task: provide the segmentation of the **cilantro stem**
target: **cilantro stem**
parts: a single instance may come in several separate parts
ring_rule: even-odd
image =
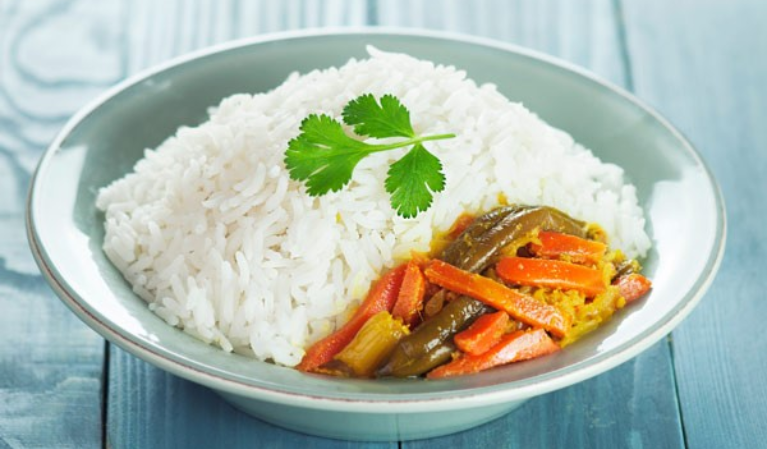
[[[368,150],[370,153],[384,151],[404,147],[421,143],[428,141],[443,140],[456,137],[456,135],[452,133],[442,134],[426,136],[420,136],[389,144],[381,145],[370,145],[370,149]]]
[[[326,114],[310,114],[301,122],[299,135],[288,142],[284,162],[292,180],[304,181],[309,195],[316,196],[338,191],[351,182],[355,166],[369,154],[401,148],[411,148],[395,162],[389,164],[383,188],[391,195],[391,205],[398,215],[404,218],[411,218],[430,207],[434,194],[444,190],[446,180],[440,160],[425,148],[424,142],[454,138],[456,134],[450,133],[423,136],[417,135],[410,120],[409,111],[395,96],[388,94],[382,96],[379,101],[371,94],[364,94],[346,104],[342,113],[343,123],[353,129],[355,135],[349,135],[341,122]],[[363,139],[386,139],[395,137],[402,140],[377,144],[367,142]]]

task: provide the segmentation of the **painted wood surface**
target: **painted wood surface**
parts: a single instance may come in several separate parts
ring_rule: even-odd
[[[101,52],[83,54],[80,61],[91,70],[85,71],[63,59],[66,49],[52,44],[51,35],[60,34],[67,24],[55,21],[61,18],[61,6],[51,2],[20,2],[0,1],[0,448],[97,448],[102,446],[102,380],[105,342],[78,320],[55,296],[43,281],[29,252],[24,231],[24,201],[31,174],[43,150],[68,118],[90,98],[123,76],[117,64],[105,64],[103,70],[92,70],[100,64],[99,56],[115,53],[108,48]],[[77,40],[66,40],[74,46]]]
[[[688,136],[704,157],[721,185],[728,211],[728,240],[726,254],[717,279],[700,305],[674,333],[674,363],[685,426],[686,440],[690,448],[763,448],[767,446],[767,388],[764,381],[767,370],[767,334],[763,331],[767,308],[764,295],[767,246],[767,200],[767,125],[767,3],[759,0],[730,2],[688,0],[672,2],[654,0],[625,4],[626,33],[636,92],[676,124]]]
[[[110,358],[109,371],[109,398],[107,408],[107,440],[110,448],[269,448],[282,449],[297,448],[310,449],[343,448],[351,449],[360,447],[359,443],[320,438],[297,433],[274,426],[253,418],[235,409],[209,389],[178,378],[141,361],[126,353],[113,347]],[[377,449],[396,448],[398,442],[369,444],[363,446]]]
[[[668,343],[663,342],[647,353],[611,372],[573,388],[531,401],[520,411],[482,427],[454,436],[418,442],[405,442],[403,447],[476,447],[476,441],[484,441],[496,447],[515,447],[523,444],[532,447],[556,447],[571,443],[576,447],[677,447],[681,445],[681,427],[675,398]],[[467,3],[455,2],[444,7],[453,13],[442,16],[430,14],[429,5],[433,2],[409,1],[395,3],[377,4],[373,20],[384,26],[420,27],[467,33],[500,39],[548,52],[582,65],[619,84],[625,85],[627,79],[623,61],[620,34],[612,2],[595,2],[587,9],[572,7],[566,2],[557,3],[509,5],[505,2],[483,2],[485,10],[489,11],[495,6],[507,9],[494,19],[485,12],[481,20],[465,24],[456,19],[467,14]],[[308,437],[295,438],[295,434],[253,420],[234,410],[213,394],[190,383],[163,373],[113,348],[110,374],[107,436],[113,448],[155,442],[156,447],[184,447],[186,442],[166,438],[177,432],[142,425],[152,420],[140,410],[165,411],[166,427],[173,429],[196,428],[195,423],[209,420],[214,428],[225,432],[206,432],[201,438],[220,438],[230,444],[249,444],[258,435],[264,447],[295,444],[336,447],[345,443]],[[551,410],[570,410],[565,419],[549,420]],[[532,416],[535,421],[548,422],[544,430],[519,416]],[[206,394],[208,406],[200,407],[198,395],[179,392]],[[160,380],[157,384],[146,385],[147,376]],[[137,397],[130,396],[135,390],[143,393]],[[206,27],[204,20],[197,26]],[[239,424],[225,425],[230,421]]]
[[[743,331],[757,328],[767,310],[757,291],[767,232],[762,225],[767,216],[762,196],[767,184],[759,176],[767,170],[767,132],[762,124],[767,116],[766,59],[758,57],[767,51],[767,4],[758,0],[723,2],[604,0],[577,3],[564,0],[524,1],[334,0],[244,1],[0,0],[0,307],[0,448],[11,447],[232,447],[361,447],[357,444],[306,436],[267,425],[234,409],[209,390],[170,375],[110,346],[105,357],[104,342],[75,318],[44,285],[27,250],[23,229],[23,201],[30,174],[43,149],[71,114],[110,85],[132,73],[191,50],[238,37],[306,27],[376,25],[438,29],[489,37],[533,48],[569,60],[635,92],[679,125],[703,153],[720,181],[728,203],[730,231],[727,254],[720,275],[698,310],[668,339],[612,371],[572,387],[529,401],[518,411],[482,427],[451,436],[422,441],[369,445],[365,447],[533,447],[723,448],[760,447],[760,437],[767,435],[767,395],[761,379],[767,360],[759,354],[765,343],[764,333]]]

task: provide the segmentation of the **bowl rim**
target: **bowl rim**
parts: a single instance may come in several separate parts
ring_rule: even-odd
[[[45,151],[31,179],[27,196],[25,220],[27,237],[35,260],[44,277],[57,295],[80,319],[106,339],[139,358],[181,377],[224,392],[270,402],[327,410],[375,413],[414,413],[433,410],[438,407],[453,408],[469,408],[511,401],[518,401],[566,387],[597,375],[629,360],[660,340],[685,318],[700,301],[710,286],[722,262],[726,240],[726,216],[724,199],[720,187],[706,163],[685,136],[655,110],[624,89],[604,80],[588,70],[550,55],[502,41],[459,33],[395,27],[361,27],[306,29],[273,33],[224,42],[181,55],[127,77],[87,104],[70,118]],[[425,393],[423,397],[417,393],[407,393],[408,398],[391,398],[391,394],[369,394],[362,398],[341,398],[332,396],[281,391],[210,372],[174,355],[156,350],[102,321],[53,269],[45,248],[41,246],[36,229],[33,208],[38,177],[46,168],[66,137],[85,119],[103,104],[124,90],[158,73],[209,55],[263,43],[327,36],[352,36],[357,35],[388,35],[402,37],[429,38],[437,40],[472,44],[524,56],[573,73],[585,78],[627,101],[653,118],[673,135],[692,159],[703,169],[706,179],[711,186],[717,211],[716,236],[711,253],[698,279],[682,300],[660,320],[630,340],[595,356],[587,362],[570,365],[553,372],[506,383],[452,392]]]

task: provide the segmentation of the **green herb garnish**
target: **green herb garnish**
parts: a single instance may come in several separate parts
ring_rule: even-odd
[[[292,179],[305,182],[308,193],[312,196],[320,196],[331,191],[337,191],[350,182],[355,166],[365,157],[373,153],[413,146],[404,156],[390,166],[385,183],[385,189],[391,196],[391,205],[401,217],[411,218],[430,207],[434,193],[444,190],[445,182],[441,161],[423,146],[423,142],[453,138],[454,134],[419,136],[414,132],[407,109],[393,94],[381,96],[380,105],[372,94],[365,94],[348,103],[342,113],[344,123],[352,127],[356,135],[377,138],[401,137],[405,140],[386,144],[368,144],[346,134],[340,122],[327,115],[312,114],[305,118],[300,125],[301,134],[289,142],[285,155],[285,163]]]

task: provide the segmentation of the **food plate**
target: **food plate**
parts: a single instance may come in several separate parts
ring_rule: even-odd
[[[725,240],[725,212],[721,193],[709,170],[691,145],[663,118],[629,94],[579,69],[550,57],[502,43],[456,35],[381,29],[288,33],[228,43],[185,56],[126,80],[74,116],[44,154],[30,188],[27,216],[29,242],[40,269],[58,296],[86,323],[110,341],[142,359],[183,378],[211,387],[235,406],[266,421],[298,431],[330,437],[363,440],[389,440],[423,438],[464,430],[505,414],[528,399],[585,380],[632,358],[671,331],[697,304],[712,281],[723,255]],[[366,44],[465,69],[478,83],[492,82],[510,99],[521,102],[553,126],[563,129],[605,161],[621,165],[636,186],[654,247],[642,264],[655,285],[651,294],[619,313],[612,321],[555,355],[474,375],[437,381],[340,379],[312,375],[220,351],[168,325],[150,311],[103,254],[103,216],[94,206],[97,190],[130,171],[145,149],[156,147],[180,126],[200,124],[209,108],[230,94],[263,92],[278,86],[290,73],[343,65],[350,57],[364,58]]]

